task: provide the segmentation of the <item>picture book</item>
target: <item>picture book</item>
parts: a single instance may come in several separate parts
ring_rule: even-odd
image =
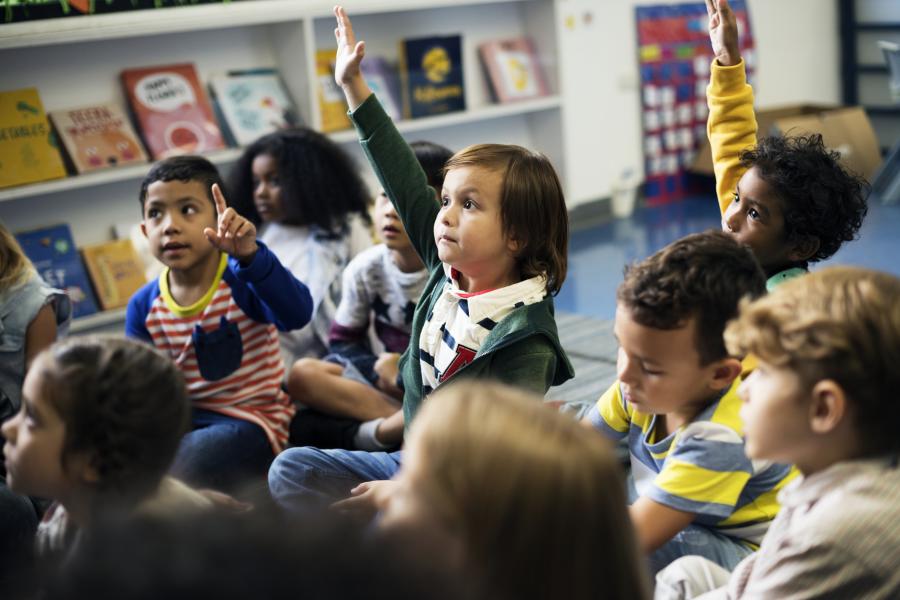
[[[498,102],[505,103],[545,96],[550,92],[545,80],[531,38],[524,37],[504,40],[496,40],[484,43],[479,46],[479,54],[490,84],[493,98]]]
[[[182,154],[197,154],[224,148],[224,142],[205,91],[192,64],[177,64],[124,70],[120,75],[132,110],[146,145],[154,160]]]
[[[261,69],[252,71],[232,71],[225,75],[212,77],[209,82],[211,100],[220,113],[223,134],[230,144],[240,146],[248,145],[263,135],[300,124],[296,110],[285,88],[277,71],[273,69]]]
[[[89,246],[82,248],[82,256],[99,303],[103,310],[125,307],[130,298],[146,281],[143,264],[128,238]]]
[[[347,105],[343,93],[334,80],[334,65],[337,51],[333,49],[316,51],[317,99],[321,115],[321,130],[326,133],[350,128],[351,124],[347,112]]]
[[[400,83],[396,69],[383,57],[367,57],[361,63],[362,74],[367,83],[389,116],[395,121],[402,119],[402,104],[400,96]]]
[[[69,162],[74,172],[79,174],[105,168],[131,164],[146,163],[148,158],[124,110],[115,104],[102,104],[49,112],[49,115],[58,137],[62,141]]]
[[[65,177],[66,172],[57,141],[52,131],[36,88],[28,88],[12,91],[0,92],[0,188]]]
[[[16,238],[25,253],[29,257],[38,273],[47,284],[65,291],[72,301],[74,318],[86,316],[97,312],[97,305],[86,273],[82,264],[81,258],[75,246],[69,226],[62,224],[16,234]]]
[[[408,39],[400,41],[400,72],[403,85],[403,112],[408,119],[465,110],[466,104],[465,99],[460,35]]]

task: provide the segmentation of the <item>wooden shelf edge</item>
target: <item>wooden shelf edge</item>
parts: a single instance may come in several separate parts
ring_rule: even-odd
[[[106,311],[102,311],[89,316],[77,318],[72,320],[69,330],[69,334],[83,333],[87,331],[108,325],[119,323],[124,324],[126,315],[126,308],[120,308]]]

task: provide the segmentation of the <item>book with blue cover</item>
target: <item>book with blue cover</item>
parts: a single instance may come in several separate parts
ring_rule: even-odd
[[[260,137],[280,129],[299,125],[299,119],[294,104],[285,88],[277,71],[273,69],[259,69],[251,71],[232,71],[223,76],[212,77],[209,82],[209,86],[214,107],[221,114],[220,123],[225,137],[230,145],[245,146],[250,144]]]
[[[462,41],[460,35],[450,35],[401,40],[400,45],[400,70],[403,83],[403,97],[404,115],[408,118],[416,118],[466,110],[462,57]]]
[[[75,246],[69,225],[61,224],[31,231],[18,233],[15,237],[39,274],[48,285],[61,289],[67,293],[73,305],[73,317],[78,318],[96,313],[98,309],[87,274],[84,268],[80,255]]]

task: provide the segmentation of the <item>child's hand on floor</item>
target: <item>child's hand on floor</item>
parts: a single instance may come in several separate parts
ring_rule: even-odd
[[[736,18],[728,3],[728,0],[706,0],[706,5],[709,18],[709,32],[713,50],[719,64],[723,66],[733,66],[738,64],[741,59]]]
[[[389,499],[395,493],[397,482],[390,480],[364,482],[352,489],[350,497],[332,504],[332,509],[370,520],[377,512],[385,507]]]
[[[402,391],[396,384],[399,372],[399,362],[400,354],[386,352],[379,355],[374,365],[373,369],[379,378],[376,384],[377,389],[390,396],[398,399],[402,398]]]
[[[350,20],[342,6],[335,6],[333,11],[337,21],[337,26],[334,31],[338,47],[335,62],[335,81],[343,90],[348,102],[348,106],[351,111],[356,109],[372,93],[361,74],[360,65],[365,53],[365,42],[361,41],[357,42]]]
[[[218,184],[213,184],[212,191],[215,202],[218,223],[216,232],[211,228],[205,228],[204,233],[211,244],[220,250],[238,259],[242,264],[246,265],[250,263],[255,255],[258,247],[256,241],[256,228],[254,224],[240,215],[233,208],[228,207],[223,194]]]

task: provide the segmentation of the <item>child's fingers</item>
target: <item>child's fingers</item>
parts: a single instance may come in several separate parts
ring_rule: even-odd
[[[712,16],[716,13],[715,0],[705,0],[706,7],[708,14],[709,17],[714,17]]]
[[[342,6],[339,5],[335,7],[335,14],[337,18],[338,26],[341,35],[349,46],[355,46],[356,41],[351,22],[347,16],[346,12]]]
[[[241,222],[237,223],[234,229],[233,234],[235,238],[241,238],[249,232],[250,228],[250,222],[245,219],[244,218]]]
[[[219,219],[219,237],[230,237],[229,233],[233,233],[232,229],[233,229],[237,215],[236,211],[232,208],[228,207],[224,212]]]
[[[216,248],[220,248],[220,239],[215,230],[211,228],[207,227],[202,231],[210,243]]]
[[[224,196],[218,184],[212,184],[212,192],[214,200],[215,207],[217,212],[217,216],[221,216],[226,210],[227,206]]]

